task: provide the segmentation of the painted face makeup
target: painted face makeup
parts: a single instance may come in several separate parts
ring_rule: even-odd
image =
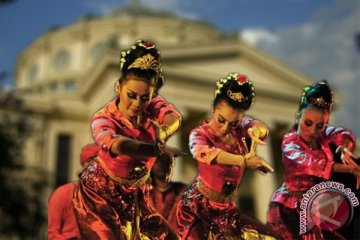
[[[304,109],[301,113],[298,126],[297,133],[307,144],[311,145],[315,145],[316,141],[316,140],[323,131],[328,120],[328,114],[326,111],[319,109],[311,107],[311,108]]]
[[[139,116],[141,116],[144,110],[145,110],[153,96],[154,92],[154,87],[143,81],[135,79],[130,79],[124,82],[123,82],[117,86],[117,90],[120,98],[120,101],[118,106],[119,110],[126,118],[131,119],[135,119]]]
[[[244,111],[235,110],[229,105],[224,101],[222,101],[214,108],[213,113],[212,119],[209,124],[214,134],[218,137],[222,138],[224,137],[231,132],[231,130],[236,128],[239,124],[240,121],[244,114]]]

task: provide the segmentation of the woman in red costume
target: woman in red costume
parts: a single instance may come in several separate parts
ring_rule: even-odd
[[[276,234],[259,222],[244,215],[238,210],[233,199],[236,195],[236,191],[240,184],[245,168],[264,172],[273,171],[271,167],[259,156],[254,153],[254,145],[249,146],[249,142],[257,137],[259,142],[267,137],[268,129],[264,123],[244,115],[254,101],[255,93],[252,84],[246,76],[231,72],[226,78],[218,80],[213,105],[213,111],[212,118],[204,121],[201,125],[191,131],[189,144],[191,153],[198,163],[198,176],[194,182],[183,195],[177,210],[178,232],[183,239],[273,239]]]
[[[71,239],[73,240],[80,239],[80,235],[75,216],[72,201],[73,193],[77,182],[72,182],[62,185],[55,189],[49,199],[48,204],[48,239],[53,240],[62,240]],[[83,168],[86,167],[88,163],[98,156],[99,147],[95,144],[87,144],[82,148],[80,156],[80,163]]]
[[[81,237],[85,239],[178,239],[178,237],[163,218],[153,210],[149,202],[150,171],[157,157],[171,161],[181,151],[164,145],[167,138],[174,134],[179,127],[181,118],[179,113],[167,101],[156,94],[163,83],[161,69],[160,54],[153,43],[139,40],[128,50],[122,52],[120,62],[121,76],[116,85],[117,97],[107,104],[94,115],[91,122],[94,140],[100,147],[98,158],[79,174],[80,182],[75,192],[73,201],[78,224],[80,229]]]
[[[352,174],[357,178],[357,188],[360,184],[360,169],[352,159],[356,156],[352,154],[355,144],[355,139],[353,134],[349,130],[339,127],[328,125],[329,116],[333,99],[333,94],[326,80],[315,83],[313,86],[304,88],[296,119],[295,124],[291,131],[283,137],[282,144],[282,159],[284,167],[284,184],[277,190],[273,194],[267,216],[268,225],[285,239],[344,239],[341,235],[330,229],[326,231],[315,225],[302,234],[300,234],[300,207],[303,196],[310,188],[323,181],[329,179],[334,172],[340,172]],[[334,143],[342,153],[342,159],[343,163],[335,163],[329,145]]]
[[[171,181],[172,164],[168,161],[162,161],[159,158],[155,163],[151,171],[152,187],[150,191],[150,196],[152,204],[156,211],[160,213],[169,223],[176,231],[177,226],[176,215],[176,211],[177,205],[181,198],[181,197],[187,186],[184,182],[179,182]]]

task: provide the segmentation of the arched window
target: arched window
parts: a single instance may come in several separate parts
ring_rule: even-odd
[[[98,60],[105,51],[106,49],[106,43],[104,42],[99,42],[97,43],[91,48],[90,53],[92,60],[94,61]]]
[[[70,57],[69,53],[65,50],[60,50],[56,55],[53,61],[53,65],[54,69],[59,70],[63,69],[69,65]]]
[[[34,64],[29,68],[28,73],[28,78],[30,82],[33,82],[38,76],[38,71],[39,73],[38,66],[37,64]]]
[[[50,82],[49,89],[50,93],[53,93],[58,91],[58,83],[56,82],[52,82],[51,84]]]
[[[67,92],[72,92],[76,90],[76,84],[74,80],[72,79],[68,79],[64,84],[64,90]]]

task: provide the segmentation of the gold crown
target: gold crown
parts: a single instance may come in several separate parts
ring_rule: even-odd
[[[324,107],[326,104],[327,106],[327,104],[322,96],[315,98],[311,98],[310,101],[312,104],[317,106]]]
[[[230,90],[227,91],[227,96],[233,100],[237,102],[241,102],[245,100],[245,98],[241,92],[235,92],[235,93]]]
[[[137,59],[128,67],[128,70],[133,68],[137,68],[145,70],[149,70],[149,69],[153,70],[157,73],[161,72],[161,65],[159,61],[154,58],[151,54],[147,54]]]

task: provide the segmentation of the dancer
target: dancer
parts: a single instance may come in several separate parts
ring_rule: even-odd
[[[341,172],[355,175],[357,179],[357,189],[360,185],[360,167],[356,165],[353,159],[355,156],[352,152],[355,145],[355,139],[353,134],[348,130],[340,127],[332,126],[328,124],[329,117],[333,100],[333,93],[327,81],[323,80],[316,83],[312,86],[305,87],[301,99],[294,126],[289,133],[284,136],[282,142],[282,159],[284,167],[284,183],[272,196],[269,210],[267,216],[268,225],[275,231],[281,234],[284,239],[343,239],[343,237],[333,229],[329,229],[325,230],[316,225],[307,230],[306,233],[300,235],[300,204],[304,194],[312,187],[321,182],[329,179],[334,172]],[[341,158],[343,163],[335,163],[329,145],[334,143],[337,147],[337,152],[341,152]]]
[[[235,204],[234,200],[244,172],[246,168],[263,172],[273,172],[271,166],[255,153],[255,141],[263,144],[268,134],[268,127],[262,122],[245,116],[245,111],[249,109],[255,98],[255,93],[251,82],[246,76],[236,73],[231,73],[226,78],[218,80],[213,105],[212,119],[203,121],[203,124],[191,131],[189,144],[191,153],[198,163],[198,176],[192,185],[187,189],[178,205],[177,213],[178,227],[178,232],[183,239],[274,239],[275,234],[258,221],[240,213]]]
[[[79,230],[77,225],[72,202],[73,194],[77,182],[71,182],[60,186],[56,189],[54,191],[50,197],[48,203],[48,239],[52,240],[53,239],[59,240],[62,239],[80,239],[80,235]],[[89,162],[95,158],[96,158],[99,150],[98,146],[95,144],[88,144],[83,147],[80,156],[80,161],[82,168],[86,167]]]
[[[176,214],[176,209],[177,205],[180,200],[182,195],[185,190],[187,185],[183,182],[179,182],[171,181],[171,174],[173,166],[170,161],[165,160],[161,159],[157,159],[151,171],[152,187],[150,193],[152,204],[156,211],[160,213],[169,223],[175,231],[177,227]]]
[[[80,182],[74,194],[74,201],[75,211],[82,238],[89,239],[179,239],[162,217],[154,211],[150,204],[149,196],[150,184],[150,172],[156,158],[166,154],[166,159],[172,161],[175,156],[181,154],[180,150],[164,145],[165,141],[176,132],[180,125],[181,116],[170,103],[157,94],[163,83],[160,55],[154,44],[147,41],[139,40],[128,50],[122,52],[120,62],[121,76],[116,85],[117,97],[100,110],[93,116],[91,124],[95,142],[101,147],[97,161],[92,162],[80,175]]]

